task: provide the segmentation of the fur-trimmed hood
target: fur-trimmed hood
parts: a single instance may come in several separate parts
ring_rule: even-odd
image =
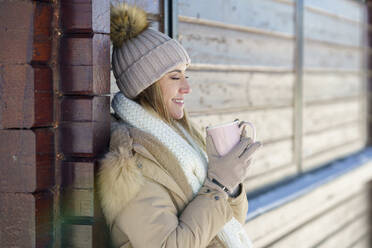
[[[101,202],[102,209],[108,223],[111,227],[115,218],[120,211],[139,191],[144,181],[143,175],[137,166],[135,157],[133,154],[133,139],[130,135],[129,130],[125,125],[120,125],[111,133],[110,150],[100,162],[101,166],[98,175],[98,190]]]
[[[184,174],[179,166],[175,166],[178,162],[172,153],[168,150],[154,137],[136,128],[128,126],[122,123],[117,125],[111,133],[110,150],[100,162],[100,169],[98,175],[98,191],[103,212],[110,227],[111,227],[116,216],[127,204],[127,203],[137,195],[146,180],[154,180],[175,193],[186,203],[193,198],[192,190]]]

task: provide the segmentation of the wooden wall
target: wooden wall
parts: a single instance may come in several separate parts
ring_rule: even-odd
[[[290,1],[263,1],[259,0],[239,1],[187,1],[179,0],[179,40],[189,53],[192,60],[192,64],[189,70],[190,81],[193,92],[186,99],[186,105],[191,113],[193,121],[204,131],[207,125],[231,121],[236,118],[253,122],[257,128],[257,139],[264,143],[264,148],[256,157],[247,186],[251,190],[293,174],[297,173],[297,167],[294,161],[294,117],[295,47],[294,19],[295,11],[294,4]]]
[[[207,125],[230,121],[236,118],[251,121],[256,125],[258,137],[265,145],[256,157],[245,185],[249,192],[271,183],[304,172],[363,149],[368,141],[367,125],[366,62],[367,57],[366,38],[366,5],[361,2],[348,0],[329,1],[305,0],[303,11],[303,74],[300,82],[296,74],[299,56],[295,27],[296,5],[294,0],[200,1],[179,0],[179,22],[178,39],[191,55],[192,65],[189,69],[190,82],[194,92],[187,97],[187,105],[193,120],[203,132]],[[372,178],[372,163],[367,163],[360,168],[326,184],[292,201],[247,222],[246,229],[256,247],[369,247],[370,227],[368,221],[370,206],[368,183]],[[297,97],[297,86],[302,82],[302,98]],[[300,126],[302,130],[298,137],[296,126]],[[301,107],[300,111],[295,107],[300,99]],[[301,141],[298,145],[296,140],[300,136]],[[298,164],[295,158],[301,156]]]
[[[110,90],[110,40],[109,36],[110,28],[109,18],[110,14],[110,2],[99,0],[86,1],[72,0],[60,1],[60,18],[62,36],[60,41],[59,54],[60,82],[58,86],[58,142],[59,148],[58,157],[58,163],[60,170],[60,184],[61,198],[59,211],[61,220],[60,230],[58,234],[60,239],[60,247],[108,247],[107,231],[95,190],[95,173],[99,167],[98,160],[107,151],[110,134],[109,94]]]
[[[0,55],[0,241],[1,247],[106,247],[102,227],[103,222],[94,192],[94,174],[97,167],[97,161],[107,149],[110,131],[109,98],[110,78],[109,1],[97,0],[87,1],[69,0],[61,1],[5,0],[0,2],[0,44],[2,48]]]
[[[366,84],[365,68],[366,64],[366,37],[365,33],[366,21],[366,9],[364,5],[355,1],[310,1],[306,0],[304,15],[304,82],[303,151],[303,166],[305,170],[339,157],[349,154],[365,146],[367,141]]]
[[[363,28],[365,17],[363,5],[352,1],[343,1],[335,3],[322,3],[322,1],[305,1],[304,18],[304,61],[302,123],[295,123],[297,115],[302,115],[295,109],[296,79],[296,62],[295,6],[294,1],[259,0],[239,1],[187,1],[179,0],[179,39],[192,58],[192,65],[189,70],[190,80],[193,93],[187,97],[187,105],[193,120],[203,131],[207,125],[230,121],[236,118],[252,121],[257,127],[258,139],[264,143],[264,148],[257,154],[255,164],[251,169],[251,177],[247,182],[248,190],[253,190],[264,185],[312,168],[361,149],[366,144],[365,92],[365,80],[363,76]],[[301,125],[303,130],[301,146],[302,154],[301,164],[296,164],[295,153],[296,125]]]
[[[53,4],[48,1],[40,1],[6,0],[0,2],[0,44],[1,48],[0,57],[0,241],[1,247],[50,247],[53,242],[54,227],[53,222],[55,200],[58,195],[53,189],[55,182],[54,174],[55,164],[54,160],[55,150],[55,129],[53,125],[54,108],[53,103],[52,46],[54,39],[54,35],[52,31],[53,15]]]

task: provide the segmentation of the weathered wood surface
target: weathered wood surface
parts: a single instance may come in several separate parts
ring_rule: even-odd
[[[354,243],[357,242],[367,234],[369,233],[368,226],[369,225],[367,221],[369,216],[366,214],[362,214],[358,217],[340,228],[342,230],[337,230],[336,233],[332,234],[324,240],[319,243],[316,247],[322,248],[337,247],[353,247]],[[365,246],[366,248],[371,246]],[[365,203],[362,205],[366,205]],[[354,210],[349,210],[352,211]]]
[[[346,145],[351,142],[361,139],[361,122],[352,122],[350,123],[322,131],[306,135],[303,138],[303,158],[309,157],[316,154],[330,149],[337,146]]]
[[[0,97],[0,128],[27,128],[45,126],[50,126],[53,122],[53,87],[51,70],[46,66],[14,65],[4,65],[0,67],[0,82],[1,86]]]
[[[93,37],[83,37],[85,38],[71,37],[63,38],[61,42],[61,64],[64,65],[87,66],[92,65],[99,66],[109,66],[110,64],[109,44],[110,44],[109,36],[102,34],[94,34]]]
[[[293,95],[294,75],[291,73],[269,73],[247,72],[212,71],[199,71],[190,69],[187,73],[189,77],[189,82],[193,93],[185,96],[186,106],[191,113],[212,113],[216,111],[227,110],[237,110],[249,107],[262,107],[289,106],[293,104]],[[267,94],[267,92],[272,92],[272,94]]]
[[[293,162],[293,139],[286,139],[275,142],[272,142],[264,145],[261,149],[256,152],[254,156],[253,164],[250,169],[250,176],[258,176],[272,170],[274,170],[281,166],[288,165]]]
[[[108,35],[98,34],[94,34],[92,38],[88,37],[82,38],[71,37],[62,39],[60,52],[61,56],[61,80],[60,89],[63,94],[108,94],[110,89],[108,84],[110,75],[110,41]]]
[[[182,16],[192,17],[231,24],[239,26],[246,26],[264,30],[280,32],[290,34],[294,34],[294,24],[293,20],[295,7],[294,6],[279,2],[269,0],[261,1],[263,0],[227,1],[221,0],[215,1],[211,0],[205,1],[200,1],[194,0],[190,1],[182,0],[178,1],[179,15]]]
[[[34,194],[10,193],[0,193],[0,237],[1,247],[8,248],[13,247],[26,248],[33,247],[37,248],[46,247],[53,247],[53,198],[51,194],[44,193]]]
[[[329,0],[325,1],[321,0],[305,0],[304,3],[305,7],[309,7],[312,9],[321,10],[321,11],[332,15],[341,17],[349,19],[355,22],[365,22],[364,15],[364,7],[363,3],[355,1],[345,0]]]
[[[361,23],[357,23],[344,20],[337,19],[331,16],[328,16],[320,13],[309,11],[305,8],[304,15],[304,37],[307,38],[348,46],[358,47],[362,45],[362,37],[363,27]]]
[[[97,122],[110,122],[110,116],[108,111],[110,104],[108,96],[65,96],[60,100],[61,112],[61,116],[60,120],[63,122],[75,121],[84,122],[92,121]]]
[[[253,191],[260,188],[279,181],[291,176],[294,176],[297,172],[298,174],[298,169],[296,165],[294,164],[288,164],[290,165],[286,165],[278,167],[273,170],[269,171],[266,173],[255,176],[249,176],[245,182],[244,183],[247,192]],[[259,167],[255,165],[255,162],[253,162],[252,167],[252,171],[254,167]],[[258,161],[256,159],[253,161]]]
[[[361,150],[366,146],[366,142],[365,137],[360,138],[362,139],[356,139],[358,140],[351,141],[347,144],[342,144],[338,146],[330,148],[329,149],[314,155],[315,156],[308,157],[305,159],[303,161],[302,167],[304,171],[327,164],[331,161],[351,155]]]
[[[94,174],[95,162],[67,162],[63,161],[62,164],[62,181],[61,186],[65,188],[82,189],[94,189]]]
[[[368,233],[355,242],[349,247],[356,248],[370,248],[371,246],[371,236],[370,232]]]
[[[77,65],[75,66],[61,65],[61,82],[60,89],[62,93],[69,94],[104,94],[109,92],[109,87],[106,82],[110,80],[110,67],[108,66],[93,65],[81,66]]]
[[[108,230],[104,222],[96,221],[92,224],[69,224],[67,223],[62,225],[63,240],[62,241],[62,247],[90,248],[112,247],[108,245],[109,235]]]
[[[0,130],[0,140],[4,142],[0,147],[0,192],[35,192],[35,191],[48,189],[54,185],[54,131],[50,129],[37,129],[33,130]]]
[[[51,53],[51,33],[52,7],[50,3],[46,3],[35,1],[5,0],[0,2],[0,46],[4,48],[0,54],[0,63],[9,63],[16,64],[36,62],[46,62],[49,60]]]
[[[92,248],[93,246],[93,229],[92,225],[78,225],[64,224],[62,228],[63,237],[62,246],[63,247]]]
[[[288,234],[290,234],[301,226],[307,223],[318,216],[319,216],[338,205],[342,206],[345,201],[359,195],[366,190],[366,183],[372,179],[372,163],[366,163],[366,164],[338,178],[327,183],[292,201],[253,219],[246,223],[245,228],[256,247],[265,247],[275,241]],[[361,203],[367,204],[367,199]]]
[[[232,113],[217,114],[203,115],[192,116],[191,120],[195,123],[198,128],[205,134],[205,127],[211,125],[233,121],[237,118],[241,120],[248,121],[252,122],[255,125],[257,133],[257,140],[263,141],[264,143],[276,140],[289,138],[293,136],[293,109],[289,107],[284,108],[270,109],[262,109],[247,111],[243,111]],[[247,132],[249,135],[249,128],[247,128]]]
[[[102,33],[110,33],[110,1],[94,0],[89,1],[73,0],[65,0],[61,2],[60,12],[61,10],[61,24],[64,32],[83,33],[93,32]]]
[[[88,217],[94,217],[94,198],[93,189],[65,189],[62,193],[62,210],[63,216],[68,217],[79,217],[83,216]]]
[[[110,122],[68,122],[64,123],[61,123],[58,129],[60,137],[64,137],[61,139],[59,144],[60,150],[65,156],[82,157],[89,157],[102,156],[103,153],[107,151],[110,134]]]
[[[303,95],[305,103],[315,102],[329,100],[341,99],[360,96],[364,92],[363,80],[361,75],[353,73],[310,73],[305,71],[303,78],[303,85],[304,89]]]
[[[361,216],[365,216],[368,203],[368,199],[366,196],[366,192],[360,192],[356,197],[348,198],[334,206],[328,209],[319,216],[315,216],[308,222],[304,225],[299,227],[288,235],[277,241],[272,242],[268,247],[276,247],[280,248],[289,247],[296,247],[296,245],[301,244],[301,247],[318,247],[317,245],[334,232],[353,221],[353,220],[361,218]],[[349,237],[349,242],[354,241],[355,237]],[[347,247],[347,244],[343,243],[340,247]],[[326,246],[330,248],[334,246]],[[360,232],[364,231],[362,228]]]
[[[79,217],[83,216],[88,217],[96,217],[95,214],[97,211],[93,208],[95,207],[94,200],[94,174],[96,163],[94,162],[63,162],[62,165],[62,200],[61,205],[63,216],[68,217]]]
[[[256,66],[274,66],[289,67],[293,66],[294,61],[294,40],[290,39],[286,39],[259,34],[218,28],[216,27],[180,22],[178,26],[179,28],[179,39],[189,54],[192,59],[193,63],[222,64],[230,64]]]
[[[305,106],[303,109],[303,129],[304,133],[318,132],[324,130],[329,129],[333,129],[333,127],[352,122],[362,121],[362,117],[364,113],[362,111],[362,103],[359,97],[350,99],[338,102],[333,102],[326,104],[320,104]]]
[[[362,66],[362,59],[363,51],[358,49],[346,47],[339,47],[318,42],[306,40],[304,42],[304,70],[312,68],[332,69],[357,70],[361,70]]]

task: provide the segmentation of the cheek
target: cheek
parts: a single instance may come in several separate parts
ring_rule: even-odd
[[[175,97],[177,96],[177,94],[178,88],[173,86],[169,86],[163,90],[163,94],[165,101],[169,101]]]

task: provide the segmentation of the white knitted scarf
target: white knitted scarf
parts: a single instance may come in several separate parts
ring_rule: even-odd
[[[135,127],[154,136],[166,147],[172,152],[177,159],[193,191],[194,196],[196,195],[204,182],[207,172],[208,161],[205,152],[195,143],[186,130],[183,129],[181,125],[178,126],[189,142],[187,142],[174,130],[168,125],[160,119],[147,112],[142,106],[127,98],[122,93],[118,92],[115,96],[112,102],[112,106],[115,112],[119,115],[122,120]],[[230,248],[249,248],[253,246],[242,225],[233,217],[229,222],[225,224],[222,230],[218,233],[218,237]]]

